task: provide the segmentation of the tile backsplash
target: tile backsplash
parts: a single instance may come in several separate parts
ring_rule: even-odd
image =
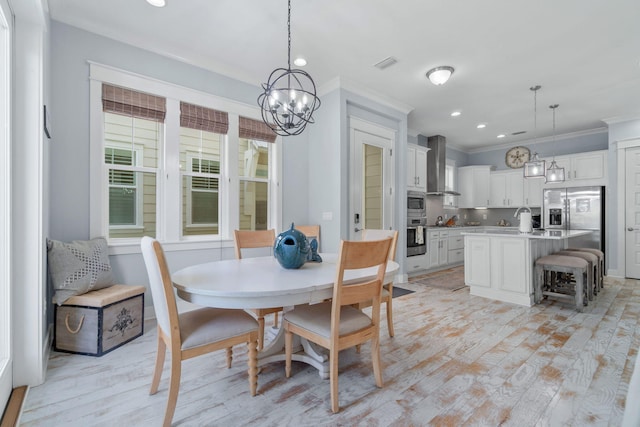
[[[434,225],[438,216],[442,216],[445,221],[455,215],[459,216],[456,225],[464,225],[468,222],[478,222],[482,225],[497,225],[499,221],[503,219],[509,222],[513,226],[519,226],[519,220],[513,216],[517,208],[468,209],[448,208],[443,208],[443,198],[438,196],[427,196],[427,225]],[[540,214],[540,208],[532,208],[532,215]]]

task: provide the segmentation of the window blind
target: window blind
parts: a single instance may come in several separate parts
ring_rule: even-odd
[[[276,133],[264,123],[264,122],[240,116],[239,119],[239,137],[241,138],[254,139],[274,143],[276,138]]]
[[[193,129],[207,131],[222,134],[226,134],[229,126],[228,113],[220,111],[183,102],[180,102],[180,126]]]
[[[133,117],[152,120],[163,123],[166,115],[166,100],[165,98],[140,92],[130,89],[102,83],[102,95],[103,111]]]

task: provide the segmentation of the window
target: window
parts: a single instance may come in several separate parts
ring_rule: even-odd
[[[279,154],[275,135],[262,121],[251,117],[260,117],[258,108],[98,65],[91,63],[91,131],[90,234],[108,236],[111,253],[131,253],[139,251],[139,237],[147,235],[186,249],[211,248],[210,241],[220,240],[222,245],[228,245],[235,229],[261,229],[276,228],[280,201],[277,180]]]
[[[275,139],[275,135],[264,123],[240,116],[239,127],[239,176],[240,180],[239,199],[239,230],[265,230],[269,228],[269,196],[270,146]]]
[[[157,121],[105,112],[104,117],[104,162],[107,168],[108,202],[108,238],[129,238],[156,235],[156,182],[158,158],[158,148],[162,135],[162,126]]]

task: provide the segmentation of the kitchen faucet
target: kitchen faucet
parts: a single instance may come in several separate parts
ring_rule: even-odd
[[[527,209],[531,214],[531,209],[527,206],[522,206],[518,208],[517,209],[514,214],[514,216],[516,219],[521,209]]]

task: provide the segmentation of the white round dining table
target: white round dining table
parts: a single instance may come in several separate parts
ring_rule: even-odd
[[[172,273],[172,281],[180,298],[198,305],[220,308],[245,309],[280,307],[290,308],[296,305],[318,303],[332,297],[338,257],[335,253],[322,253],[322,262],[308,262],[298,269],[284,269],[273,256],[225,260],[193,265]],[[327,355],[319,351],[305,340],[300,340],[298,351],[293,356],[293,360],[303,361],[316,367],[323,378],[327,378],[329,373]],[[284,334],[281,327],[275,337],[258,355],[259,366],[272,361],[284,360]],[[356,280],[375,277],[376,268],[345,271],[345,283]],[[385,283],[392,281],[394,276],[399,269],[399,264],[394,261],[388,261],[385,279]]]

